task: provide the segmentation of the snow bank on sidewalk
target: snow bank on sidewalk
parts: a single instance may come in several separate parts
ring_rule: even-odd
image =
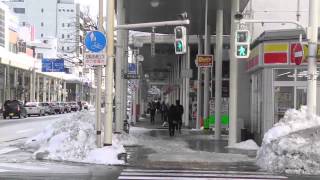
[[[257,165],[266,170],[273,172],[296,174],[320,174],[320,133],[317,131],[320,127],[320,117],[315,115],[307,116],[306,107],[302,107],[301,110],[288,110],[285,114],[284,118],[266,133],[264,136],[261,148],[258,150],[257,159]]]
[[[124,160],[118,160],[118,154],[125,152],[124,146],[120,144],[118,139],[114,135],[113,140],[113,145],[109,147],[97,148],[96,143],[95,122],[94,113],[83,112],[79,112],[55,122],[44,129],[41,133],[34,137],[29,139],[25,144],[25,148],[33,151],[36,159],[46,159],[62,161],[67,161],[102,164],[124,164]]]
[[[258,150],[259,148],[259,147],[256,143],[256,142],[250,139],[248,140],[237,143],[234,144],[230,146],[226,146],[229,148],[239,149],[248,150]]]

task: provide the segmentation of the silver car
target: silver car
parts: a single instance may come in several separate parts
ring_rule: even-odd
[[[42,103],[38,102],[28,102],[25,104],[26,112],[27,110],[27,115],[30,117],[32,115],[44,116],[46,114],[45,109],[45,108]]]

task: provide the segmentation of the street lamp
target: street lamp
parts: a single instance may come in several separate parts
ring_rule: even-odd
[[[160,4],[159,0],[151,0],[150,3],[151,7],[155,8],[159,6]]]

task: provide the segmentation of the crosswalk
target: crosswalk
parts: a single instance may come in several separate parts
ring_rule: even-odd
[[[243,180],[247,179],[268,180],[276,180],[287,179],[287,177],[278,175],[274,175],[266,172],[253,172],[231,171],[214,171],[192,170],[180,170],[146,169],[132,169],[124,169],[118,178],[120,180],[229,180]]]

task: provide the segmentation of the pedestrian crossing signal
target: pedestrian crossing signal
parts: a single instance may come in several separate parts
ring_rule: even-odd
[[[237,45],[236,52],[237,50],[236,54],[237,58],[245,58],[249,57],[249,46],[248,44],[245,44],[241,45]]]
[[[186,27],[182,26],[178,26],[174,28],[175,36],[175,53],[178,54],[184,54],[186,53],[187,45],[187,32]]]
[[[235,42],[236,50],[235,54],[236,58],[248,58],[250,53],[250,42],[249,31],[247,30],[237,30],[236,33]]]
[[[183,50],[183,42],[181,40],[177,40],[176,43],[176,52],[182,52]]]

